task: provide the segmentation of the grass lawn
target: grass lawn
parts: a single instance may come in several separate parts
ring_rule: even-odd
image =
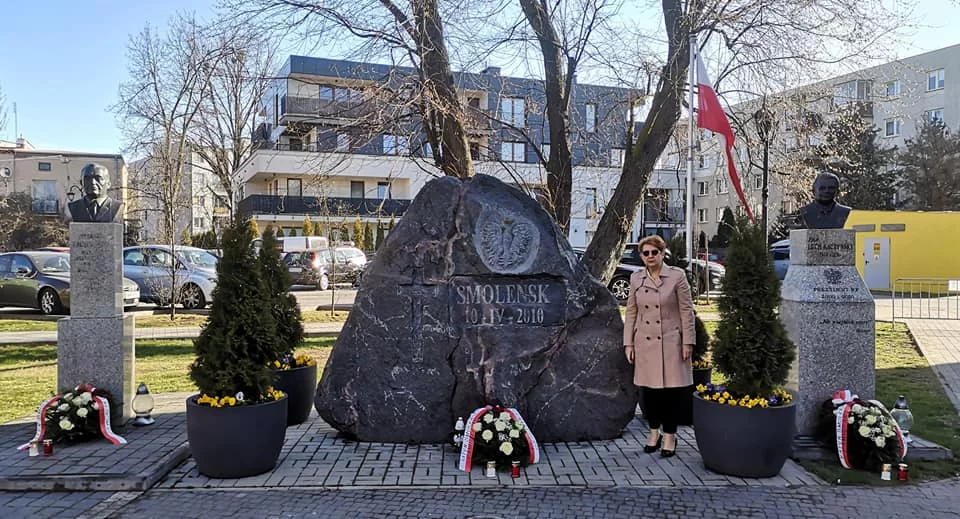
[[[901,393],[907,397],[916,422],[911,432],[950,449],[956,454],[960,454],[960,417],[944,392],[941,383],[920,352],[905,325],[878,321],[876,347],[876,379],[877,399],[890,408]],[[880,480],[879,474],[843,469],[836,460],[829,461],[801,461],[804,467],[828,482],[844,484],[896,485],[897,481],[887,482]],[[907,462],[910,467],[910,478],[915,481],[946,478],[960,476],[960,457],[953,460],[928,462],[910,461],[908,447]]]
[[[14,345],[0,345],[0,423],[24,417],[34,413],[39,404],[54,393],[56,388],[56,345],[51,344],[31,345]],[[192,340],[139,340],[136,345],[136,380],[146,382],[152,393],[194,391],[195,387],[189,376],[189,365],[194,360]],[[308,354],[316,358],[321,372],[335,340],[334,338],[309,338],[297,352]]]
[[[164,327],[179,327],[202,326],[206,321],[206,314],[184,313],[178,313],[172,321],[168,315],[161,314],[147,315],[137,315],[136,320],[136,326],[141,328]],[[54,331],[58,328],[55,320],[18,319],[0,319],[0,332]],[[348,310],[332,312],[328,310],[309,310],[303,312],[304,323],[344,322],[349,314]]]

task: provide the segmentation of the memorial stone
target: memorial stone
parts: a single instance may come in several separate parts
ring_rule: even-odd
[[[797,355],[787,386],[797,392],[797,428],[799,436],[811,436],[815,433],[820,406],[838,390],[850,389],[863,398],[875,398],[875,303],[855,264],[855,231],[839,229],[808,229],[790,231],[790,266],[783,284],[780,315],[790,338],[797,345]]]
[[[586,271],[551,218],[532,197],[489,176],[479,175],[464,181],[449,177],[433,180],[424,187],[366,269],[356,301],[328,361],[317,389],[315,405],[322,418],[345,435],[365,441],[432,443],[449,440],[454,422],[482,405],[498,403],[518,409],[540,441],[572,441],[616,438],[635,414],[636,397],[631,368],[622,355],[622,321],[617,303],[607,289]]]
[[[58,357],[57,382],[60,389],[69,388],[81,383],[88,383],[108,391],[113,399],[112,420],[121,425],[133,416],[131,404],[134,393],[134,352],[133,315],[123,315],[121,254],[123,230],[121,223],[75,223],[70,223],[70,256],[71,260],[70,317],[58,320]]]

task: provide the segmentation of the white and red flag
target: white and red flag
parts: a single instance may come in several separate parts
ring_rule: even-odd
[[[697,99],[697,124],[699,128],[709,130],[723,136],[725,140],[725,149],[728,172],[730,180],[751,222],[756,222],[750,206],[747,202],[736,169],[732,154],[732,150],[734,143],[734,135],[728,119],[710,82],[699,53],[695,57],[696,65]]]

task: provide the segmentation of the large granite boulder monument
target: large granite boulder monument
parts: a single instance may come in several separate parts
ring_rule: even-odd
[[[321,417],[340,432],[363,441],[418,443],[448,442],[455,420],[484,405],[497,403],[518,408],[539,441],[568,441],[616,438],[635,414],[636,397],[631,368],[622,354],[622,321],[615,298],[579,263],[564,236],[536,200],[492,177],[479,175],[466,181],[444,176],[425,185],[366,269],[354,306],[329,358],[317,390],[315,405]]]

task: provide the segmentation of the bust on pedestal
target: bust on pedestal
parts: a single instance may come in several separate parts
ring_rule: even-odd
[[[99,164],[87,164],[82,171],[82,181],[85,193],[82,199],[70,203],[70,258],[71,268],[70,291],[70,317],[58,320],[58,384],[60,389],[86,383],[108,391],[113,399],[112,420],[121,425],[132,417],[131,401],[134,394],[134,355],[133,316],[123,316],[122,271],[121,251],[123,243],[123,225],[114,221],[121,205],[106,195],[109,184],[109,172]]]
[[[797,428],[799,436],[812,436],[815,432],[821,404],[839,390],[848,389],[867,399],[875,397],[875,317],[874,300],[855,265],[855,231],[842,229],[851,209],[834,202],[840,183],[834,174],[822,174],[816,179],[814,191],[817,200],[800,210],[807,228],[790,231],[790,266],[782,288],[780,315],[790,338],[797,346],[797,358],[791,371],[788,386],[797,392]]]

